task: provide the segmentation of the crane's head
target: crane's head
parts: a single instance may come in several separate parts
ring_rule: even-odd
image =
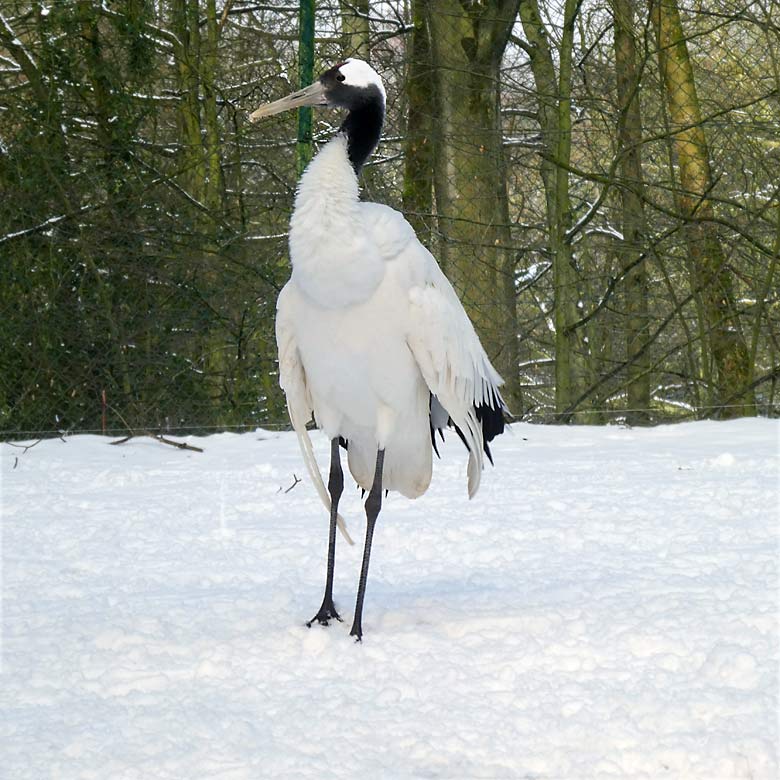
[[[322,106],[355,110],[368,103],[380,101],[384,111],[385,91],[381,78],[372,67],[362,59],[350,58],[324,72],[316,82],[283,98],[263,105],[249,115],[250,121],[255,122],[262,118],[304,106]]]

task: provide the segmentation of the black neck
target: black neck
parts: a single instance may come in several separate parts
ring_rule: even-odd
[[[340,129],[348,136],[348,156],[356,173],[359,174],[362,167],[377,145],[379,141],[384,118],[384,107],[383,102],[377,94],[377,99],[371,99],[352,109],[342,124]]]

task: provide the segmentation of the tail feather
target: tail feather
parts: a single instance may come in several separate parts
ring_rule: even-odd
[[[452,418],[432,393],[431,397],[429,422],[433,447],[438,454],[434,436],[436,430],[443,436],[442,430],[445,425],[454,429],[469,453],[469,459],[467,472],[469,498],[473,497],[479,487],[483,463],[482,452],[493,465],[493,459],[489,442],[504,431],[508,410],[497,388],[491,386],[486,389],[480,402],[475,404],[457,421]]]

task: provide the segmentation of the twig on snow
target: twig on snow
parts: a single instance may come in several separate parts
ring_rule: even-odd
[[[33,443],[29,445],[17,444],[10,442],[5,442],[10,446],[22,449],[24,450],[23,455],[30,449],[31,449],[41,442],[44,439],[39,439]]]
[[[10,446],[21,449],[23,449],[22,455],[26,454],[28,450],[32,449],[44,439],[38,439],[38,440],[29,445],[17,444],[10,442],[5,442]],[[19,463],[19,456],[15,456],[14,463],[12,470],[16,469]],[[63,441],[65,440],[61,437],[60,437]]]
[[[286,494],[290,492],[296,485],[302,481],[294,472],[293,474],[294,482],[287,488],[283,491]],[[280,490],[281,492],[281,487]]]

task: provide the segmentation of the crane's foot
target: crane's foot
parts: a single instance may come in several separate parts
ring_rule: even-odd
[[[355,637],[355,641],[359,643],[362,642],[362,636],[363,634],[362,629],[362,625],[360,621],[356,621],[353,625],[349,635]]]
[[[332,598],[326,597],[323,602],[318,612],[311,620],[306,623],[307,627],[311,627],[315,622],[323,626],[328,626],[332,618],[342,623],[342,619],[335,608]]]

